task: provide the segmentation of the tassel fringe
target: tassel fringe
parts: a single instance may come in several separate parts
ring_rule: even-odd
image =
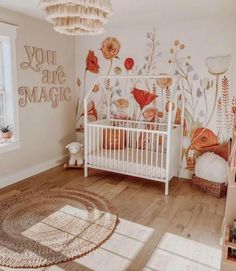
[[[104,29],[103,28],[98,31],[94,32],[90,31],[89,32],[82,29],[78,27],[79,28],[71,29],[65,29],[59,28],[55,26],[54,27],[55,31],[59,32],[59,33],[73,36],[74,35],[96,35],[104,33]]]
[[[52,6],[47,8],[47,10],[48,20],[53,23],[55,18],[64,17],[75,17],[77,16],[81,18],[88,19],[98,20],[104,23],[107,23],[108,19],[107,18],[108,14],[96,8],[86,8],[82,6],[71,6],[59,5],[55,5],[57,6]]]
[[[56,18],[54,22],[54,26],[58,28],[62,28],[66,29],[71,30],[78,28],[82,29],[82,30],[95,32],[101,30],[99,29],[103,28],[103,24],[98,20],[90,20],[82,19],[78,17],[74,17],[70,18]]]
[[[41,0],[40,5],[40,7],[44,10],[45,10],[49,7],[59,5],[73,6],[80,5],[86,7],[84,8],[88,8],[90,7],[99,9],[107,13],[111,13],[112,9],[111,3],[110,0]]]
[[[103,33],[104,29],[104,25],[108,22],[108,18],[112,12],[112,8],[110,0],[40,0],[40,7],[46,12],[47,16],[47,20],[53,24],[54,28],[57,32],[69,35],[94,35]]]

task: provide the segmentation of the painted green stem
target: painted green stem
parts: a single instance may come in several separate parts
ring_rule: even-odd
[[[219,75],[216,75],[216,90],[214,102],[213,106],[212,111],[208,120],[205,126],[207,127],[211,121],[213,117],[214,113],[217,103],[219,88]]]

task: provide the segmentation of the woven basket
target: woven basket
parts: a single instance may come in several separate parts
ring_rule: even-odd
[[[215,197],[219,197],[217,198],[223,197],[226,195],[227,191],[227,186],[223,183],[217,183],[207,180],[200,178],[195,175],[193,175],[191,180],[190,183],[192,187],[193,188],[204,192]]]

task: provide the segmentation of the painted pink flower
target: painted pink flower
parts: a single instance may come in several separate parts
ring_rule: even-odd
[[[116,113],[113,117],[114,117],[114,119],[126,120],[130,120],[132,118],[127,114],[120,114]]]
[[[132,69],[134,65],[134,60],[131,58],[126,58],[124,62],[124,65],[127,71],[132,70]]]
[[[158,97],[156,94],[152,93],[149,92],[145,90],[141,90],[136,88],[134,88],[131,93],[134,97],[136,101],[139,105],[141,110],[146,106],[148,105]]]

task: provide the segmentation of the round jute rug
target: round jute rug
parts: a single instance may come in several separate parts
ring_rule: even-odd
[[[107,200],[94,193],[83,191],[76,191],[60,189],[34,192],[24,192],[0,201],[0,265],[15,268],[30,268],[43,267],[68,261],[86,254],[97,248],[107,240],[111,236],[115,229],[118,222],[118,218],[115,210]]]

